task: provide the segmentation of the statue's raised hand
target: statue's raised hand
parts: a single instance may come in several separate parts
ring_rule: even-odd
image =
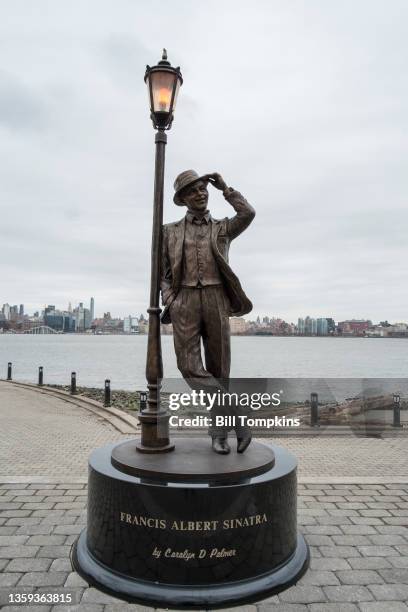
[[[222,177],[219,173],[213,173],[206,175],[206,177],[210,184],[212,184],[215,188],[220,190],[223,191],[227,188],[227,185]]]

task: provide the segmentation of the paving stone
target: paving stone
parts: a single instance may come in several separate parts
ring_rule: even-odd
[[[50,535],[54,527],[53,525],[41,524],[29,524],[27,525],[22,525],[18,530],[16,534],[18,535],[22,534],[27,535]]]
[[[316,586],[335,585],[340,585],[339,581],[335,573],[331,571],[321,570],[322,571],[309,569],[306,573],[300,580],[297,584],[302,585],[312,585]]]
[[[0,547],[5,546],[13,546],[17,545],[24,544],[28,541],[28,536],[20,535],[0,535]]]
[[[55,508],[57,509],[70,510],[74,510],[79,509],[77,510],[83,509],[85,503],[81,502],[62,502],[60,503],[56,503]]]
[[[378,602],[365,602],[360,604],[360,608],[361,612],[408,612],[408,607],[405,603],[396,601],[380,601]]]
[[[29,572],[24,574],[20,581],[19,585],[24,586],[62,586],[65,582],[68,575],[64,572]]]
[[[333,546],[333,541],[330,536],[319,535],[305,534],[305,539],[306,537],[307,543],[311,546]]]
[[[6,571],[11,572],[34,572],[36,571],[45,572],[49,570],[51,563],[51,559],[41,558],[19,558],[11,560],[8,566]]]
[[[68,576],[66,581],[64,585],[66,588],[71,587],[81,587],[88,588],[89,586],[90,585],[75,572],[71,572]]]
[[[34,491],[30,492],[33,494],[29,495],[26,495],[19,497],[14,498],[13,501],[16,501],[23,504],[29,503],[33,503],[37,504],[43,502],[45,498],[42,496],[38,496],[34,495]]]
[[[16,546],[4,546],[0,547],[0,558],[6,558],[11,559],[19,557],[32,557],[36,556],[36,555],[39,550],[39,546],[30,546],[18,545]]]
[[[71,525],[76,524],[76,519],[74,518],[75,517],[62,515],[63,516],[55,517],[48,517],[46,516],[42,518],[42,524],[46,525],[50,525],[54,527],[58,526]]]
[[[323,525],[336,525],[341,526],[345,524],[350,524],[351,518],[355,518],[354,517],[350,517],[350,518],[342,516],[320,516],[319,519],[318,524]]]
[[[21,503],[13,502],[1,502],[1,497],[0,499],[0,510],[5,511],[17,510],[21,508],[22,504]]]
[[[307,605],[301,604],[279,603],[278,604],[266,605],[262,604],[258,605],[258,609],[262,612],[308,612],[309,609]],[[235,608],[236,611],[239,608]]]
[[[382,584],[378,585],[370,585],[368,587],[373,594],[376,600],[389,600],[404,601],[408,599],[408,585],[404,584]]]
[[[7,519],[7,525],[24,526],[39,524],[41,522],[41,518],[37,517],[28,516],[26,517],[15,517]]]
[[[390,562],[390,564],[393,566],[397,568],[408,568],[408,557],[390,557],[386,559]]]
[[[340,535],[342,534],[341,530],[338,526],[334,525],[313,525],[309,526],[305,526],[303,532],[307,534],[316,535]]]
[[[390,525],[399,525],[408,526],[408,517],[385,517],[384,519],[384,523]]]
[[[378,546],[372,545],[374,546],[358,546],[358,551],[364,556],[386,556],[384,557],[392,556],[396,556],[400,553],[396,549],[389,546]]]
[[[332,537],[333,543],[336,545],[354,546],[361,545],[370,545],[371,543],[367,536],[359,535],[341,535],[340,536],[336,535]]]
[[[351,522],[358,525],[380,525],[384,524],[382,520],[380,518],[374,517],[352,516],[354,517],[350,517]]]
[[[75,497],[73,496],[69,496],[61,495],[61,491],[59,496],[52,496],[46,497],[44,501],[47,503],[56,503],[55,507],[57,508],[60,503],[68,504],[69,503],[75,503],[74,501]],[[83,507],[83,504],[81,504],[81,507]]]
[[[23,611],[34,612],[47,612],[51,610],[51,606],[50,606],[44,604],[40,605],[27,605],[29,606],[22,605],[18,605],[18,607],[15,606],[17,605],[6,606],[1,608],[2,612],[19,612]]]
[[[295,586],[279,594],[279,598],[284,602],[291,603],[301,603],[303,604],[326,601],[326,598],[321,588],[316,586]]]
[[[374,535],[368,536],[371,541],[373,545],[386,545],[390,546],[399,545],[403,545],[407,544],[406,540],[401,535],[391,534],[385,535]]]
[[[47,510],[51,510],[54,506],[54,504],[53,503],[35,502],[27,502],[22,505],[23,509],[28,510],[39,510],[43,512]]]
[[[340,586],[328,586],[323,588],[325,594],[330,601],[337,602],[356,602],[369,601],[374,599],[373,596],[365,586],[349,585],[344,585]]]
[[[49,489],[45,489],[43,488],[39,490],[35,491],[36,495],[48,497],[62,497],[64,493],[60,491],[62,490],[57,490],[54,485],[53,487]]]
[[[56,605],[52,607],[52,612],[104,612],[104,605],[100,604],[84,604],[82,603],[78,605]],[[150,612],[151,612],[152,608],[151,607]],[[105,609],[106,611],[106,606]],[[12,611],[15,612],[17,611]]]
[[[390,583],[395,583],[408,584],[408,568],[402,568],[400,569],[396,568],[391,569],[387,569],[379,570],[379,574],[381,575],[385,582]]]
[[[109,604],[105,605],[104,612],[124,612],[122,611],[131,612],[152,612],[152,608],[145,606],[137,604],[126,604],[124,601],[120,604]],[[243,605],[239,607],[239,612],[257,612],[257,605]],[[222,612],[237,612],[237,608],[224,608]],[[275,608],[272,609],[275,610]]]
[[[58,558],[53,560],[50,567],[50,571],[54,571],[56,572],[60,571],[67,572],[67,573],[72,572],[72,566],[69,557],[64,557],[66,558]]]
[[[349,564],[350,563],[351,567],[357,570],[373,570],[391,568],[390,559],[383,557],[357,557],[348,559]],[[397,559],[400,557],[395,557],[393,558]]]
[[[21,573],[15,573],[3,572],[5,573],[0,573],[0,588],[10,587],[15,586],[22,575]]]
[[[49,546],[58,546],[64,544],[66,537],[61,535],[35,535],[31,536],[27,542],[28,545]]]
[[[61,546],[42,546],[39,551],[37,555],[39,557],[57,558],[64,557],[68,557],[70,552],[70,546],[59,545]]]
[[[0,527],[0,536],[4,536],[17,535],[16,532],[18,528],[19,527],[11,525],[5,526],[7,525],[3,525],[1,526]]]
[[[341,528],[345,535],[365,535],[376,534],[378,529],[382,526],[375,527],[371,525],[358,525],[352,524],[350,525],[342,525]]]
[[[323,570],[333,571],[342,570],[346,570],[350,569],[350,561],[343,558],[329,557],[323,558],[311,558],[310,568],[314,570]]]
[[[390,511],[383,509],[368,509],[366,510],[361,510],[360,513],[362,517],[366,517],[375,518],[375,517],[379,518],[391,516]]]
[[[369,509],[385,509],[392,510],[397,508],[396,504],[392,503],[376,502],[377,503],[373,503],[367,504],[367,505]]]
[[[371,570],[363,570],[351,569],[353,570],[339,571],[336,574],[342,584],[349,585],[365,585],[369,584],[382,583],[383,579],[377,571]]]
[[[377,531],[381,534],[393,534],[402,535],[406,537],[408,537],[408,529],[406,526],[398,525],[386,525],[382,526],[377,526]]]
[[[310,612],[359,612],[359,609],[356,604],[350,603],[345,603],[332,603],[316,604],[312,604],[308,607]]]
[[[324,557],[339,557],[345,558],[356,557],[361,556],[359,552],[355,547],[351,546],[321,546],[320,549],[321,552]]]
[[[73,525],[58,525],[54,527],[53,533],[55,534],[59,534],[67,536],[70,535],[75,535],[79,534],[82,530],[82,526],[80,525],[75,524]]]
[[[1,571],[8,565],[9,561],[8,559],[0,559],[0,571]]]
[[[116,603],[120,604],[121,600],[113,597],[94,588],[89,588],[84,591],[81,601],[81,605],[84,603],[99,603],[103,604]]]

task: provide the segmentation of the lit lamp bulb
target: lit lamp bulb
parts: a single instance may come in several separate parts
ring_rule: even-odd
[[[162,88],[159,90],[158,97],[158,102],[160,111],[167,111],[169,107],[171,92],[166,88]]]

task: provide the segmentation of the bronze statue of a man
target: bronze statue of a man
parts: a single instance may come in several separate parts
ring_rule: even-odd
[[[230,242],[247,228],[255,216],[255,210],[237,190],[227,186],[220,174],[216,173],[200,176],[193,170],[187,170],[177,177],[174,184],[174,204],[188,207],[185,216],[179,221],[163,226],[161,281],[162,300],[165,307],[162,316],[162,323],[172,323],[177,365],[182,375],[191,385],[194,380],[198,386],[215,389],[220,387],[216,381],[229,379],[230,369],[230,337],[229,316],[241,316],[252,311],[252,304],[245,294],[237,277],[229,266],[228,255]],[[226,200],[236,211],[235,216],[219,220],[212,218],[207,208],[208,200],[208,183],[222,192]],[[212,447],[215,452],[225,455],[231,451],[227,441],[228,427],[213,424],[208,432],[212,438]],[[244,452],[252,439],[248,426],[237,423],[234,428],[237,436],[237,452]],[[204,367],[201,354],[201,339],[204,347],[205,363]],[[212,417],[217,412],[212,410]]]

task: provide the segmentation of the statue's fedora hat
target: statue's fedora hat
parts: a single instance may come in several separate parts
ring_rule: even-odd
[[[196,171],[192,170],[186,170],[178,175],[174,183],[175,194],[174,195],[173,200],[175,204],[181,206],[185,204],[180,198],[180,194],[183,189],[194,184],[195,183],[202,180],[208,182],[208,175],[200,176]]]

